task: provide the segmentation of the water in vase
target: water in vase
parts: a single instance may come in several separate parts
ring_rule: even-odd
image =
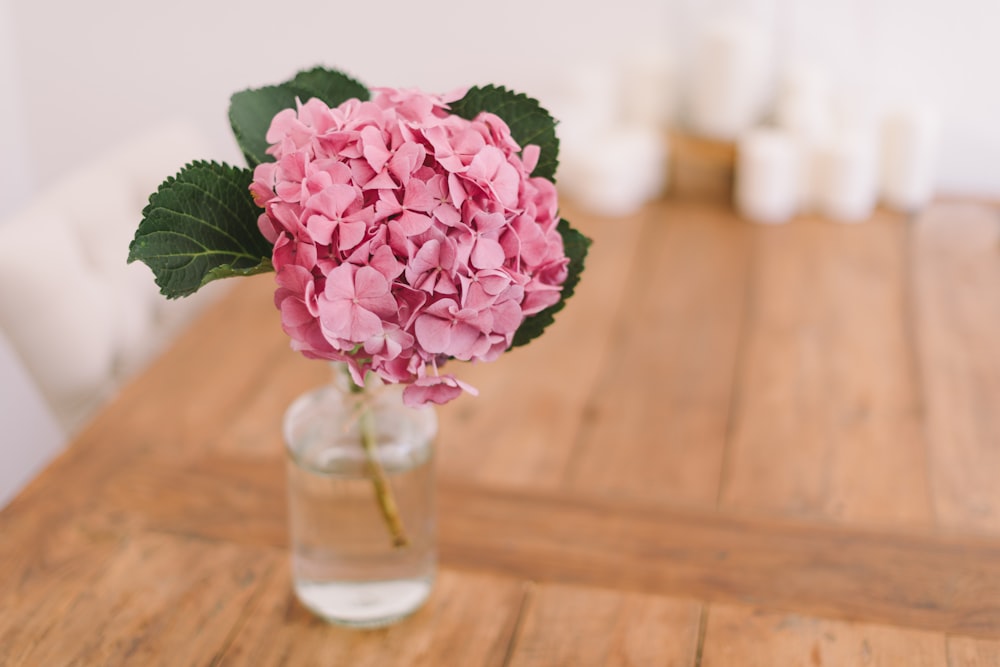
[[[391,533],[379,508],[367,463],[354,432],[331,439],[330,434],[307,434],[290,444],[288,466],[289,502],[293,584],[298,597],[304,605],[323,618],[336,623],[364,627],[386,625],[416,610],[430,594],[436,566],[432,451],[429,442],[416,442],[405,429],[393,428],[382,415],[379,424],[379,457],[397,505],[407,540],[406,546],[394,547]]]

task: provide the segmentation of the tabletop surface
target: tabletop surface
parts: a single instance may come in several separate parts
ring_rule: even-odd
[[[291,353],[271,302],[272,276],[242,279],[89,425],[0,515],[0,665],[346,665],[541,666],[1000,665],[1000,226],[995,208],[968,202],[938,202],[914,219],[884,212],[857,226],[804,218],[780,227],[753,226],[717,204],[664,200],[622,220],[563,213],[595,241],[579,291],[545,336],[491,364],[454,366],[457,375],[480,390],[439,409],[438,471],[440,571],[431,599],[415,616],[385,630],[355,631],[325,625],[298,605],[290,591],[281,415],[295,396],[328,380],[329,368]]]

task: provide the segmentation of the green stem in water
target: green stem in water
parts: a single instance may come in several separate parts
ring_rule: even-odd
[[[369,475],[372,481],[376,499],[381,513],[391,535],[394,547],[401,548],[408,545],[408,540],[388,478],[378,456],[375,430],[374,415],[370,406],[363,403],[359,417],[359,426],[362,446],[365,452]],[[351,382],[350,386],[353,394],[364,394],[366,389]],[[365,401],[365,397],[359,397],[360,401]]]

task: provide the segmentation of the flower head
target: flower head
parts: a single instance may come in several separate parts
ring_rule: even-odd
[[[349,100],[332,109],[316,98],[276,114],[266,135],[274,161],[256,166],[251,193],[263,210],[258,227],[273,247],[272,262],[277,274],[276,305],[294,348],[311,357],[348,362],[356,375],[370,370],[387,382],[408,384],[404,396],[409,404],[443,403],[472,388],[448,375],[439,375],[438,366],[449,358],[489,361],[508,349],[523,319],[558,302],[569,264],[557,226],[557,198],[551,180],[529,176],[540,156],[537,146],[519,147],[503,119],[485,112],[470,120],[449,113],[448,98],[415,91],[378,88],[370,101]]]

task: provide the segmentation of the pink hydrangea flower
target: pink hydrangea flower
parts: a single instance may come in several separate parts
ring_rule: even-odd
[[[251,192],[264,211],[258,223],[262,233],[273,245],[272,260],[276,273],[275,303],[293,347],[309,357],[347,362],[356,379],[371,371],[387,382],[408,384],[403,397],[408,404],[443,403],[474,389],[437,369],[448,359],[491,361],[508,349],[523,319],[558,302],[568,263],[558,226],[556,190],[550,180],[529,176],[539,157],[538,146],[519,147],[502,119],[485,111],[471,121],[449,113],[446,98],[415,91],[375,88],[371,101],[350,100],[332,109],[316,98],[276,114],[266,136],[275,162],[257,165]]]

